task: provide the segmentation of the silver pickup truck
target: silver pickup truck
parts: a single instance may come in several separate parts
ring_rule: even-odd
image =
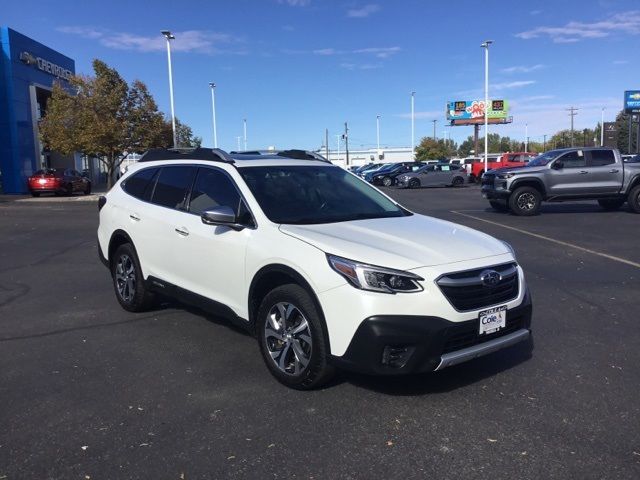
[[[482,178],[482,194],[490,203],[493,208],[499,211],[508,211],[521,216],[538,215],[542,201],[555,202],[578,200],[597,200],[601,207],[608,211],[620,208],[626,201],[633,212],[640,213],[640,157],[628,162],[623,162],[620,153],[615,149],[599,147],[561,149],[549,151],[535,158],[524,167],[504,168],[487,171]]]

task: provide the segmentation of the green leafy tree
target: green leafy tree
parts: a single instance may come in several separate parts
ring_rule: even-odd
[[[202,142],[202,138],[194,135],[191,127],[183,123],[176,117],[176,135],[177,147],[182,148],[197,148],[201,146]],[[170,119],[165,122],[162,134],[162,147],[169,148],[173,147],[173,133],[171,120]]]
[[[66,154],[79,152],[99,158],[104,165],[107,172],[108,187],[111,187],[115,174],[123,159],[130,153],[142,153],[150,148],[165,146],[166,121],[144,83],[136,80],[129,86],[116,70],[96,58],[93,62],[94,76],[75,76],[70,79],[68,89],[58,84],[54,86],[51,98],[48,100],[46,114],[41,122],[40,130],[45,147]],[[186,126],[188,138],[194,139],[190,129]]]
[[[423,137],[416,149],[416,158],[418,161],[433,160],[440,160],[452,157],[456,153],[455,145],[453,142],[442,139],[435,140],[430,137]]]
[[[620,111],[616,117],[617,139],[617,148],[624,154],[628,154],[636,152],[637,144],[638,140],[636,135],[632,135],[631,150],[629,150],[629,114],[624,113],[624,111]]]

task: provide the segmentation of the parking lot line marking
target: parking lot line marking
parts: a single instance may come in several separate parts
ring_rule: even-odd
[[[542,235],[492,221],[457,211],[450,211],[453,213],[480,221],[504,228],[537,238],[568,247],[605,258],[632,266],[640,269],[640,263],[635,262],[619,257],[600,252],[566,242]]]

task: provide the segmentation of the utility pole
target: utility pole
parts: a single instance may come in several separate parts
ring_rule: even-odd
[[[484,91],[485,95],[484,110],[484,127],[485,125],[484,133],[485,137],[484,148],[484,171],[486,172],[488,169],[488,121],[489,99],[489,95],[488,91],[489,87],[489,46],[494,42],[491,40],[487,40],[481,44],[481,47],[485,49],[485,80]]]
[[[574,118],[577,114],[578,109],[573,106],[565,110],[570,111],[569,115],[571,119],[571,147],[575,146],[574,145]]]
[[[376,132],[377,144],[377,148],[376,157],[378,158],[380,154],[380,115],[376,115]]]
[[[601,131],[600,146],[603,147],[604,145],[604,113],[605,109],[603,106],[601,113]]]
[[[325,147],[326,157],[328,161],[329,159],[329,137],[328,128],[326,128],[325,131]]]
[[[412,156],[411,160],[413,161],[415,158],[415,112],[414,107],[415,95],[416,91],[412,91],[414,92],[411,92],[411,138]]]
[[[344,129],[345,148],[346,154],[346,161],[345,166],[348,167],[349,165],[349,156],[348,137],[348,126],[346,121],[344,124],[345,131]]]
[[[546,139],[547,135],[545,133],[543,136],[543,154],[546,150]]]
[[[433,125],[433,137],[434,141],[437,140],[436,131],[436,127],[437,121],[435,118],[433,121],[432,119]]]
[[[526,122],[525,127],[525,152],[528,152],[528,145],[529,141],[528,132],[528,125]]]

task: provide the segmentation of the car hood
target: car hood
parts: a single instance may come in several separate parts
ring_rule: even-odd
[[[502,173],[511,172],[517,174],[523,173],[527,174],[538,173],[546,170],[546,167],[534,167],[520,166],[518,167],[505,167],[493,169],[488,171],[494,173],[498,174]]]
[[[460,262],[510,253],[508,248],[500,241],[488,235],[461,225],[417,214],[408,216],[311,225],[280,225],[280,230],[284,233],[310,244],[327,253],[366,263],[404,270]]]

